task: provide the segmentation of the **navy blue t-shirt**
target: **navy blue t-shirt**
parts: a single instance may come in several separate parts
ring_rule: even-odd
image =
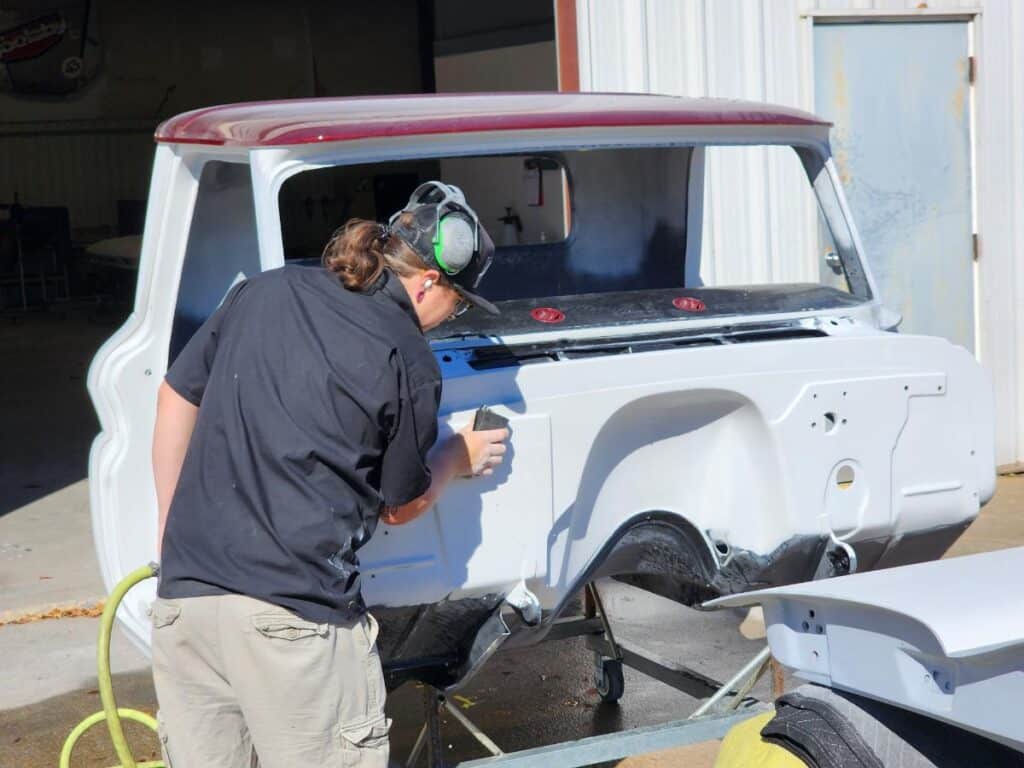
[[[382,505],[399,506],[422,495],[432,482],[425,456],[437,437],[437,413],[441,390],[440,372],[402,283],[387,271],[367,292],[350,292],[324,268],[289,266],[260,274],[237,285],[186,345],[167,373],[166,383],[200,410],[171,504],[163,541],[158,595],[170,598],[236,593],[278,604],[314,622],[342,623],[364,612],[356,551],[373,535]]]

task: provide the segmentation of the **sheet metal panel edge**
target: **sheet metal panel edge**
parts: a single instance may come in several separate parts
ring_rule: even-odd
[[[1024,594],[1013,588],[1024,566],[1024,547],[752,592],[714,600],[704,606],[714,608],[763,604],[769,644],[775,657],[805,679],[886,702],[958,725],[1024,752],[1024,731],[1020,726],[1019,702],[1024,696]]]
[[[708,603],[708,607],[731,607],[757,604],[767,600],[805,599],[844,603],[882,609],[906,616],[926,626],[935,636],[948,657],[961,657],[984,653],[1005,645],[1024,644],[1024,591],[1010,588],[1024,570],[1024,547],[1010,549],[869,572],[735,595]]]

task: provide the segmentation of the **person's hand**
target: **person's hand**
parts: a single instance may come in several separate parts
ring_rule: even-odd
[[[505,443],[510,435],[507,428],[488,430],[474,431],[471,423],[457,433],[454,439],[462,441],[463,449],[458,474],[465,476],[487,476],[493,474],[494,468],[502,463],[507,447]]]

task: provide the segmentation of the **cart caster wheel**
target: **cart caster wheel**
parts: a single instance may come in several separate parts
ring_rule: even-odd
[[[623,666],[620,660],[604,658],[599,661],[595,674],[595,684],[602,701],[612,703],[619,701],[624,694],[624,679]]]

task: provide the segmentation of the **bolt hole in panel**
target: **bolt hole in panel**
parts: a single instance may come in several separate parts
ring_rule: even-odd
[[[931,373],[904,375],[894,373],[825,381],[810,381],[777,422],[781,440],[804,458],[793,466],[790,481],[794,486],[815,482],[822,493],[822,525],[837,536],[859,540],[891,530],[895,510],[892,501],[893,456],[909,425],[913,434],[933,434],[942,419],[938,414],[948,411],[945,375]],[[909,414],[923,401],[935,402],[935,419],[908,421]],[[926,449],[921,454],[935,462],[934,450]],[[971,433],[966,424],[962,433]],[[965,512],[959,519],[970,516]]]
[[[815,610],[809,610],[808,602],[790,601],[767,603],[777,616],[780,612],[784,618],[780,623],[777,619],[768,625],[768,639],[774,655],[780,659],[787,659],[790,664],[795,659],[800,659],[801,676],[813,682],[825,682],[829,680],[828,636],[823,632],[817,632],[815,624],[807,618],[815,618]],[[826,623],[819,620],[819,625]]]

